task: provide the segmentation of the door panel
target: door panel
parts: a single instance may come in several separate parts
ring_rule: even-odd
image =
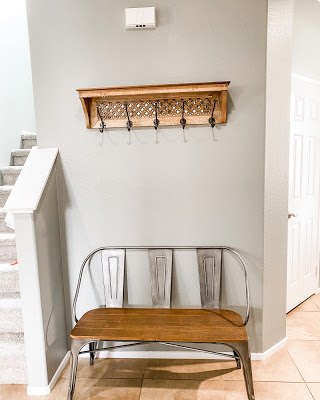
[[[290,217],[288,221],[288,266],[287,301],[287,311],[291,310],[313,294],[316,290],[319,259],[319,183],[320,165],[319,154],[320,120],[319,112],[320,98],[320,86],[308,81],[292,78],[292,87],[291,119],[290,138],[290,159],[289,182],[289,205],[288,212]]]

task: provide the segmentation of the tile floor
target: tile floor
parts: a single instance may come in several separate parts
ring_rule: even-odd
[[[235,369],[235,363],[231,361],[185,360],[119,360],[114,359],[104,360],[96,360],[94,367],[89,367],[88,360],[82,359],[79,364],[77,384],[74,400],[82,400],[86,399],[97,400],[103,399],[120,400],[247,400],[242,371]],[[287,320],[287,329],[288,343],[286,347],[265,361],[253,361],[253,372],[256,400],[320,400],[320,295],[312,297],[289,314]],[[68,377],[68,368],[66,368],[51,395],[36,397],[25,395],[26,387],[22,385],[0,385],[0,400],[65,400],[67,395]]]

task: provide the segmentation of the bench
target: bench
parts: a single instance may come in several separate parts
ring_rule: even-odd
[[[78,355],[86,353],[90,355],[90,365],[93,365],[96,353],[103,350],[111,350],[139,345],[147,343],[159,343],[163,345],[226,356],[234,359],[238,369],[242,367],[249,400],[254,400],[254,393],[252,376],[251,359],[246,328],[250,316],[249,291],[246,265],[243,259],[234,249],[226,247],[104,247],[95,250],[86,257],[81,267],[76,291],[73,304],[73,317],[76,324],[71,333],[71,356],[70,363],[71,367],[68,400],[72,400],[74,395],[78,360]],[[171,287],[174,252],[189,250],[196,251],[198,265],[201,301],[202,309],[171,309]],[[153,308],[123,308],[124,283],[126,256],[129,251],[148,251],[151,291]],[[221,281],[223,262],[223,256],[225,252],[231,253],[241,266],[244,272],[246,303],[246,314],[244,320],[238,313],[228,310],[220,309]],[[77,304],[84,270],[91,261],[97,255],[101,256],[105,302],[105,307],[94,309],[86,313],[78,320],[76,313]],[[200,344],[221,344],[231,348],[232,354],[196,348]],[[121,342],[104,348],[104,342]],[[84,349],[87,345],[88,350]]]

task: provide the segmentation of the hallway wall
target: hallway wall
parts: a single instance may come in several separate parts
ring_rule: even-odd
[[[253,311],[249,329],[253,352],[262,351],[263,268],[265,129],[267,2],[252,0],[199,0],[196,6],[193,0],[154,0],[158,13],[158,28],[153,31],[126,31],[124,24],[124,7],[146,5],[145,1],[77,0],[48,2],[27,0],[39,147],[56,147],[60,148],[59,199],[66,245],[64,250],[68,301],[73,296],[81,261],[90,250],[101,245],[227,245],[239,249],[248,262]],[[228,123],[215,129],[216,142],[209,127],[191,127],[186,130],[188,143],[183,143],[181,129],[160,129],[160,144],[156,145],[153,129],[133,130],[133,145],[128,145],[127,131],[123,130],[102,134],[86,130],[80,102],[74,89],[82,87],[231,80]],[[199,305],[197,276],[191,260],[185,259],[176,265],[178,278],[184,278],[173,294],[174,304]],[[145,266],[128,271],[129,304],[150,304],[150,295],[146,289],[147,279]],[[240,272],[231,271],[229,285],[229,301],[241,301]],[[273,338],[283,338],[284,332],[280,323]],[[285,267],[282,254],[276,260],[282,272]]]

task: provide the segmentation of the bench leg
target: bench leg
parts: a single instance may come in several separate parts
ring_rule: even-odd
[[[90,365],[91,367],[94,363],[95,358],[96,354],[94,351],[96,350],[98,346],[98,342],[91,342],[93,343],[89,343],[89,350],[91,351],[90,356]]]
[[[72,400],[73,398],[75,388],[76,378],[77,369],[79,352],[87,343],[87,341],[82,340],[78,340],[72,339],[71,343],[71,347],[70,368],[70,378],[68,394],[68,400]]]
[[[241,363],[240,359],[238,355],[234,350],[233,353],[236,361],[237,367],[237,369],[241,369]]]
[[[251,358],[248,341],[243,343],[233,343],[232,346],[234,350],[239,357],[241,361],[243,369],[243,371],[246,387],[248,398],[250,400],[255,400],[253,384],[252,371],[251,362]]]

